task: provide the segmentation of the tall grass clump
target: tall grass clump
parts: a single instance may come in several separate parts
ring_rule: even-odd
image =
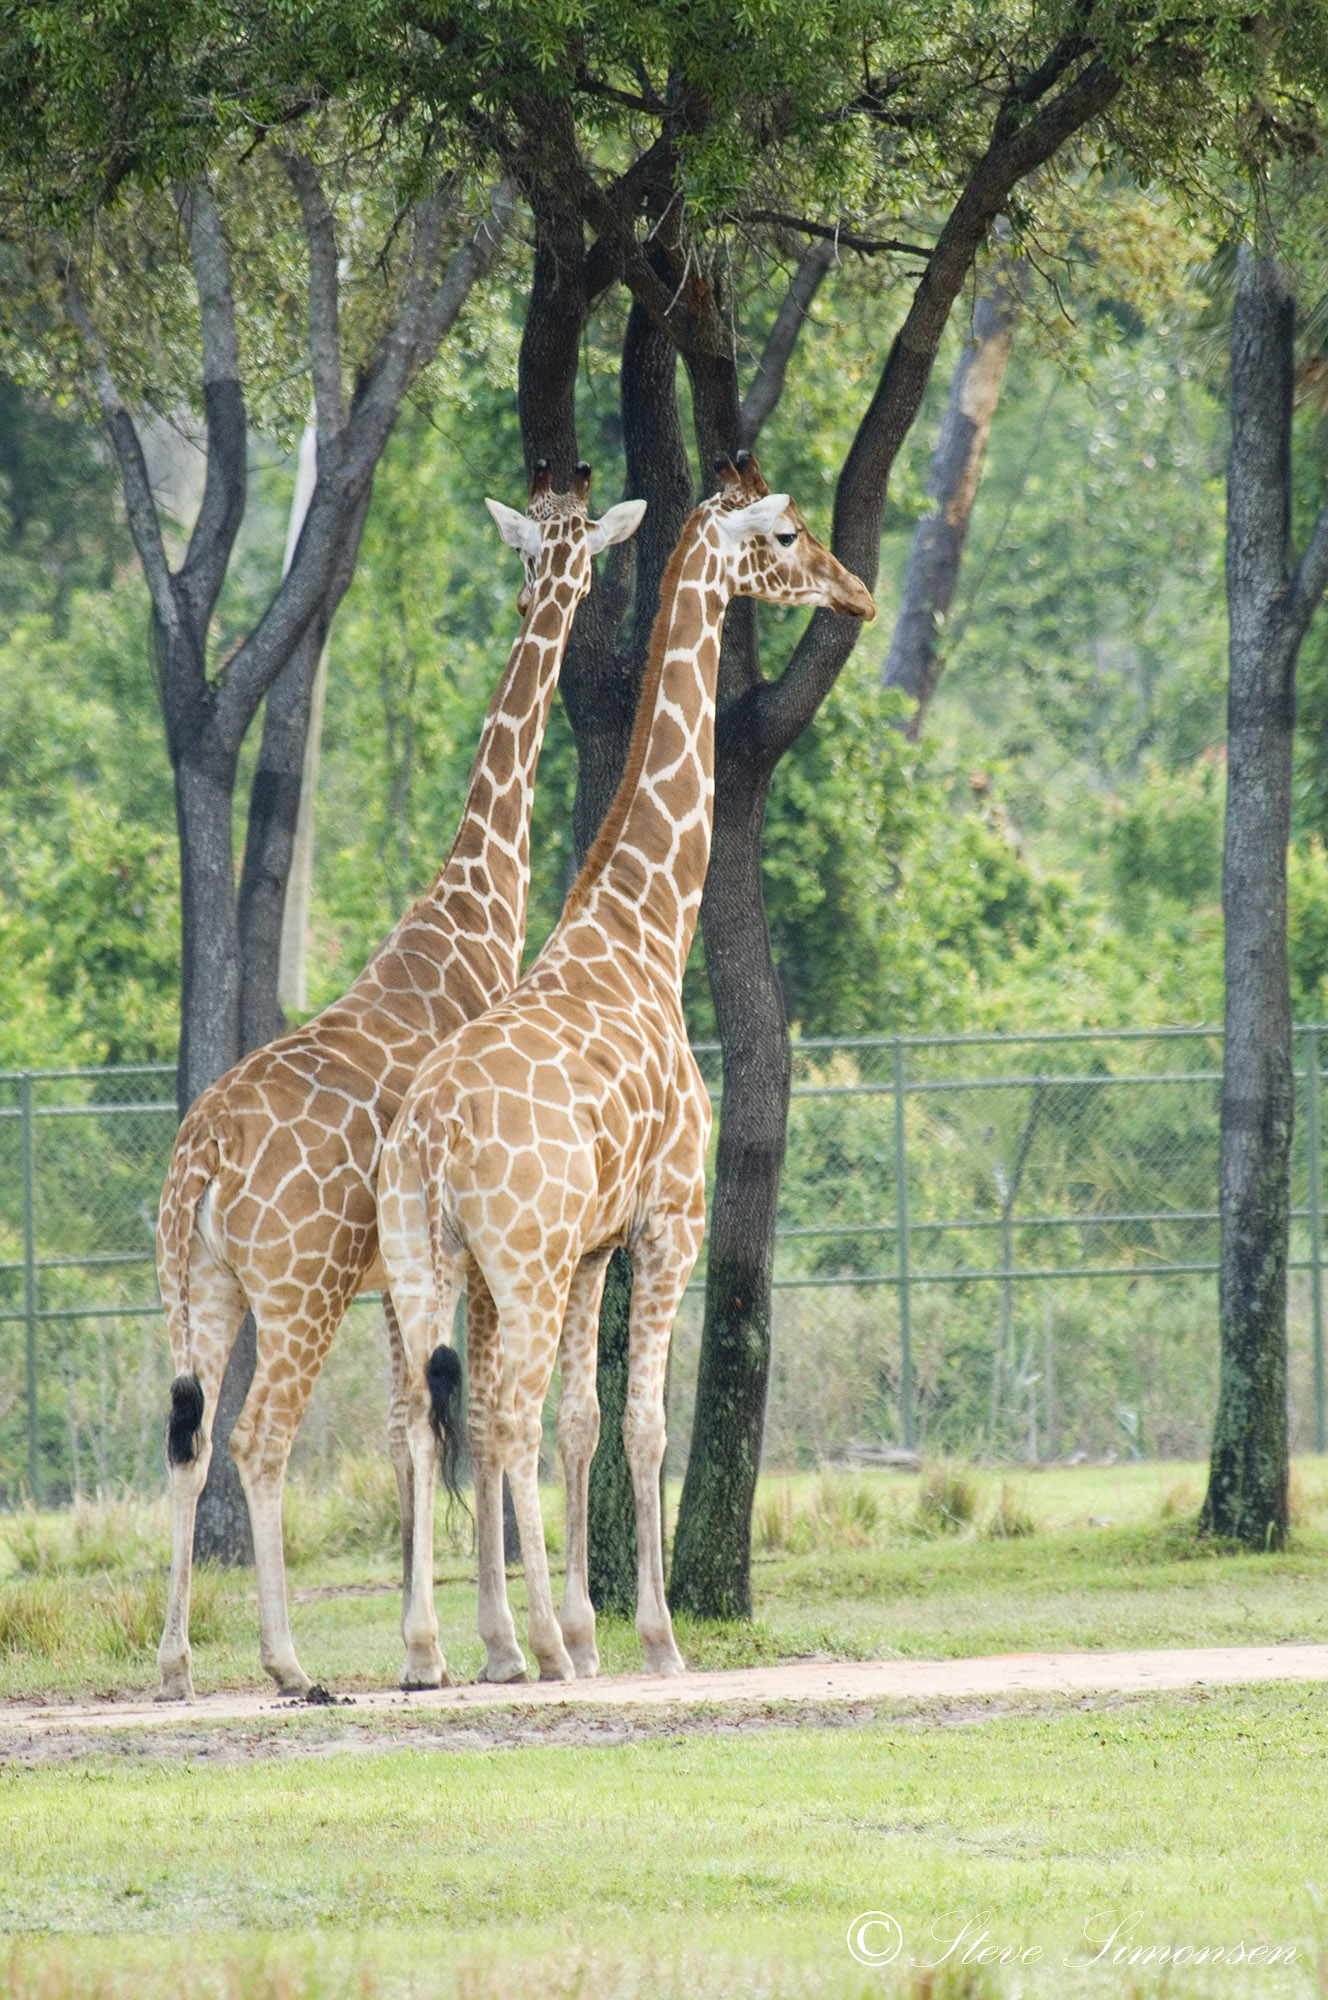
[[[94,1593],[89,1604],[92,1648],[98,1658],[125,1665],[141,1664],[155,1655],[165,1621],[169,1577],[163,1572],[157,1572],[137,1582],[111,1582]],[[223,1639],[226,1629],[224,1584],[220,1572],[210,1564],[196,1563],[193,1571],[190,1602],[190,1639],[200,1647]]]
[[[15,1568],[24,1576],[119,1574],[140,1573],[156,1566],[168,1557],[170,1529],[165,1500],[128,1499],[97,1502],[79,1499],[64,1513],[40,1513],[30,1505],[10,1518],[5,1530]]]
[[[378,1456],[347,1456],[341,1460],[331,1483],[316,1488],[294,1478],[288,1483],[283,1512],[287,1558],[295,1565],[335,1556],[391,1557],[400,1550],[400,1505],[394,1470],[385,1454]]]
[[[74,1592],[67,1579],[28,1579],[0,1588],[0,1655],[53,1659],[65,1656],[81,1637],[78,1633]]]
[[[875,1485],[862,1478],[828,1471],[821,1475],[813,1496],[812,1507],[822,1546],[839,1549],[855,1549],[869,1547],[879,1540],[884,1523],[881,1493]]]
[[[989,1539],[1016,1539],[1036,1534],[1039,1525],[1025,1490],[1002,1479],[999,1496],[992,1514],[986,1524],[984,1532]]]
[[[925,1465],[921,1473],[913,1522],[916,1532],[930,1536],[962,1532],[973,1527],[979,1511],[981,1496],[978,1480],[970,1468],[959,1461],[940,1459]]]
[[[763,1552],[805,1555],[817,1550],[834,1551],[865,1549],[877,1545],[888,1532],[890,1522],[884,1495],[872,1479],[827,1470],[819,1476],[808,1498],[800,1504],[791,1480],[772,1483],[761,1495],[754,1515],[754,1541]]]

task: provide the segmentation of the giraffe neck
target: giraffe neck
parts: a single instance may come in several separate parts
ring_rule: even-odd
[[[571,932],[584,920],[612,937],[617,948],[639,958],[668,989],[678,992],[697,921],[709,857],[713,813],[715,696],[721,633],[729,589],[702,515],[681,542],[665,574],[632,740],[619,789],[571,894],[560,931]]]
[[[437,957],[440,944],[462,944],[471,937],[493,961],[501,994],[517,982],[524,941],[530,878],[530,823],[536,772],[543,738],[578,595],[566,581],[551,583],[533,602],[487,711],[456,838],[442,869],[425,895],[406,913],[362,974],[381,977],[392,957],[405,952]],[[437,919],[445,913],[449,923],[441,935]]]

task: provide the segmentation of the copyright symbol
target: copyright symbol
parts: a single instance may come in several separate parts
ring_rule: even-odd
[[[890,1914],[880,1911],[870,1911],[856,1916],[850,1924],[847,1935],[848,1949],[856,1961],[866,1966],[884,1966],[893,1962],[902,1948],[903,1938],[900,1926]]]

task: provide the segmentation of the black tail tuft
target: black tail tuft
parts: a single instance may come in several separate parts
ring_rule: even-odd
[[[431,1353],[425,1373],[430,1396],[430,1424],[439,1452],[441,1478],[446,1491],[453,1497],[459,1496],[458,1465],[463,1437],[460,1412],[461,1365],[456,1350],[442,1344]]]
[[[185,1465],[193,1462],[197,1454],[197,1439],[204,1415],[204,1396],[201,1384],[194,1373],[177,1376],[171,1386],[171,1407],[167,1422],[167,1458],[170,1465]]]

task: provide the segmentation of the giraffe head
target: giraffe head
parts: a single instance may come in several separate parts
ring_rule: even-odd
[[[569,492],[561,494],[554,492],[548,460],[540,459],[533,470],[527,512],[523,514],[490,498],[485,501],[504,541],[521,552],[526,575],[517,599],[517,610],[524,618],[540,589],[552,588],[564,581],[571,587],[573,604],[589,590],[591,578],[591,558],[606,547],[630,538],[646,511],[646,501],[633,499],[610,508],[598,522],[591,522],[588,515],[591,467],[583,461],[577,465]]]
[[[811,533],[788,494],[771,494],[751,453],[743,450],[733,460],[722,456],[714,464],[722,486],[710,503],[720,553],[734,594],[776,603],[821,606],[837,613],[869,621],[876,616],[871,593]]]

